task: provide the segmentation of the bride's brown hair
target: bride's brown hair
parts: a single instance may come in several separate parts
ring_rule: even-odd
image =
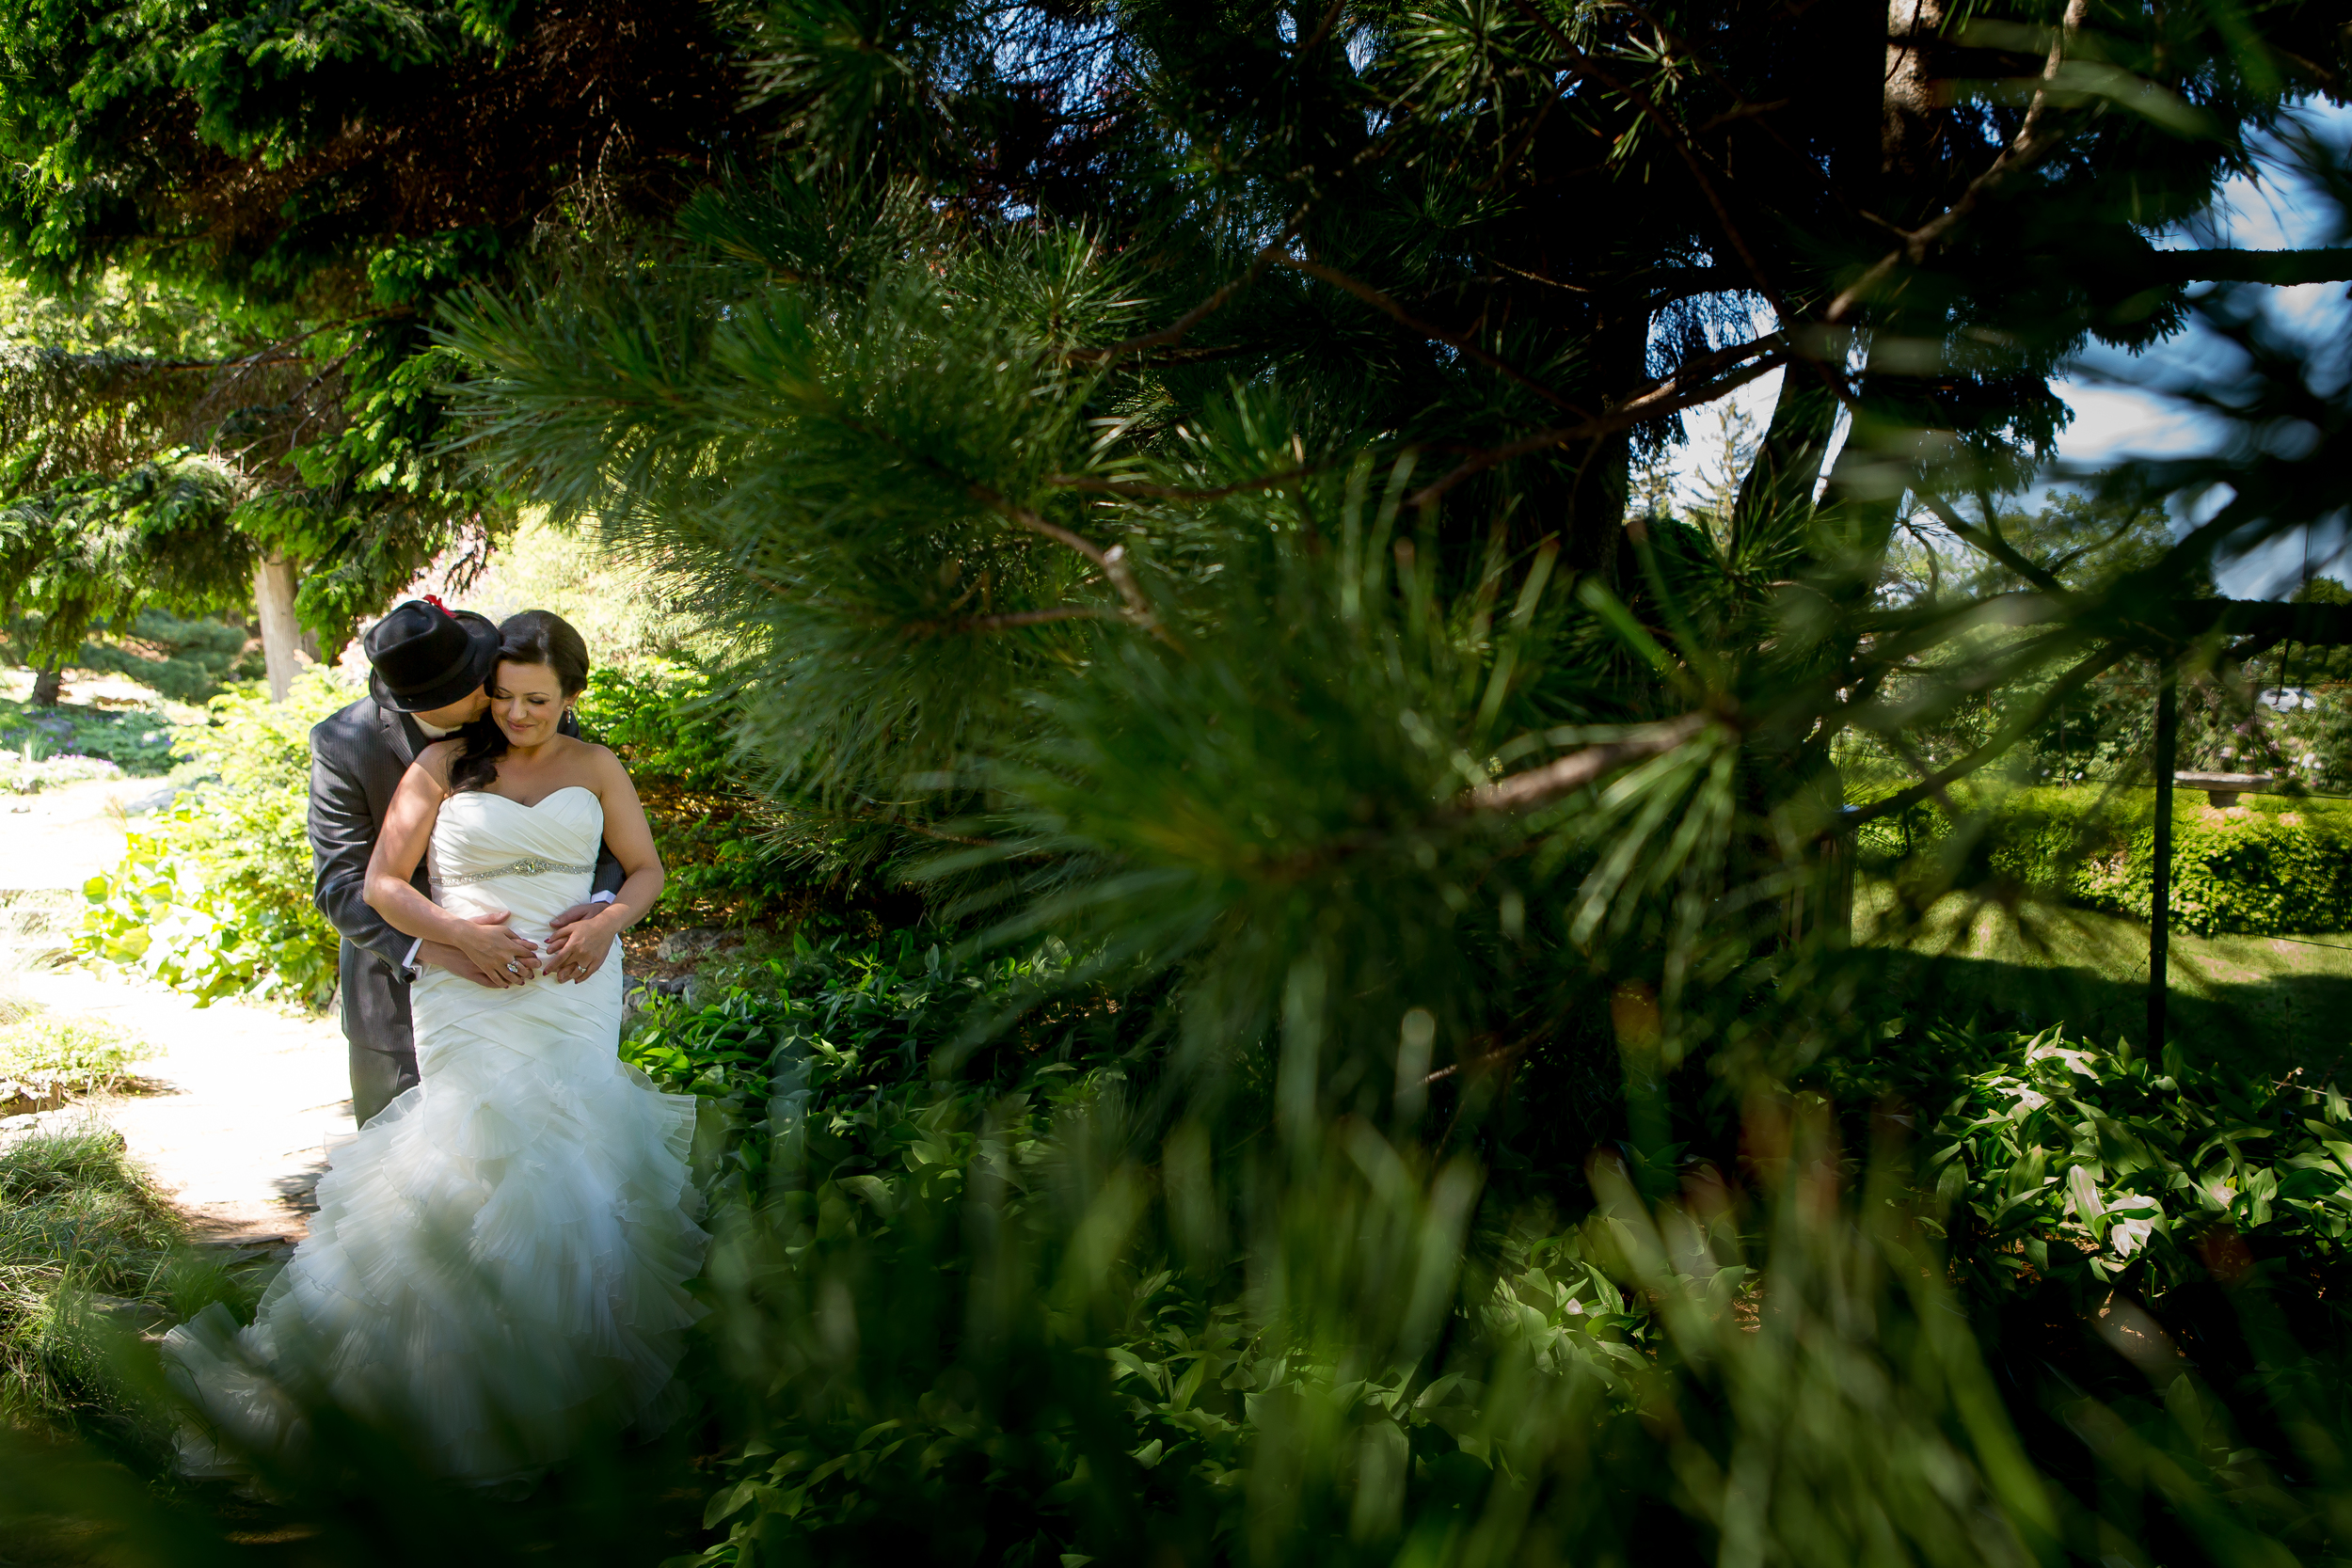
[[[590,666],[588,650],[582,635],[559,616],[545,610],[525,610],[501,623],[498,662],[544,665],[555,672],[562,694],[568,703],[585,689]],[[508,750],[507,736],[488,714],[460,729],[461,749],[451,769],[452,792],[486,788],[497,777],[497,759]]]

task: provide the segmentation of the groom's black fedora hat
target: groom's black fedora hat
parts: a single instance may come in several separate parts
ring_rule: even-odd
[[[401,603],[365,634],[363,645],[379,685],[378,700],[404,713],[426,712],[456,703],[485,683],[495,667],[500,641],[495,625],[471,611],[450,611],[436,602],[413,600]]]

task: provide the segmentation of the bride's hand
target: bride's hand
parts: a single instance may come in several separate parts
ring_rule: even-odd
[[[506,911],[470,917],[456,936],[455,944],[494,985],[503,988],[527,983],[543,965],[537,944],[505,927],[512,916]]]
[[[561,981],[584,981],[601,969],[616,939],[607,921],[599,918],[605,906],[599,906],[595,914],[571,920],[551,934],[545,954],[549,977]]]

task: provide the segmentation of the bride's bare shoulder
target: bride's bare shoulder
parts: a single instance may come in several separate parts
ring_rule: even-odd
[[[628,778],[626,767],[610,748],[596,742],[573,738],[571,758],[577,759],[576,765],[594,781],[594,786],[600,792],[614,783],[627,782]]]
[[[452,769],[463,748],[463,742],[454,736],[430,743],[418,752],[412,765],[413,768],[421,772],[445,793],[449,791]]]

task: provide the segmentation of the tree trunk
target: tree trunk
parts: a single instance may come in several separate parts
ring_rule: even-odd
[[[54,662],[38,670],[30,696],[32,706],[53,707],[58,705],[62,691],[62,680],[60,664]]]
[[[1881,141],[1883,171],[1891,190],[1910,190],[1915,206],[1921,198],[1931,199],[1940,192],[1941,137],[1947,94],[1932,59],[1945,24],[1944,0],[1888,0]],[[1907,210],[1901,219],[1915,215]]]
[[[274,704],[286,702],[296,672],[299,630],[294,612],[294,578],[291,562],[280,557],[265,557],[255,572],[255,594],[269,691]]]
[[[1619,545],[1625,531],[1631,450],[1631,432],[1619,431],[1580,447],[1565,449],[1560,466],[1569,473],[1569,495],[1565,515],[1563,566],[1614,580],[1619,565]],[[1605,304],[1594,330],[1591,358],[1594,385],[1613,391],[1640,385],[1645,375],[1652,313],[1645,303],[1613,300]]]

